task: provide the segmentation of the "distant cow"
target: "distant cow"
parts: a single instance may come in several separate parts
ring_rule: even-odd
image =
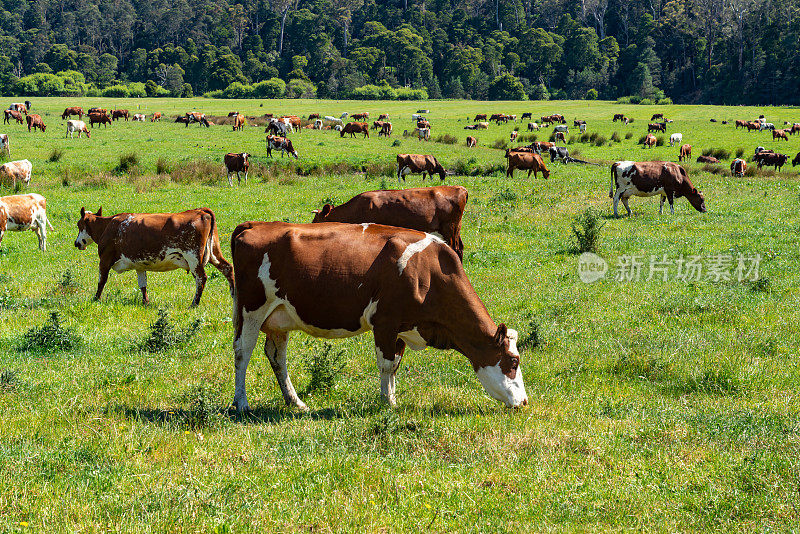
[[[567,163],[571,160],[568,149],[567,147],[560,147],[554,146],[550,147],[548,152],[550,157],[551,163],[555,162],[557,160]]]
[[[685,197],[696,210],[702,213],[706,212],[704,197],[691,183],[684,168],[676,163],[654,161],[648,162],[618,161],[611,166],[611,189],[609,195],[614,199],[613,206],[614,216],[618,217],[617,205],[621,199],[630,217],[631,213],[627,200],[632,196],[644,197],[661,195],[659,214],[663,212],[664,201],[669,200],[670,210],[674,215],[674,198]]]
[[[323,128],[323,121],[320,119],[315,119],[314,122],[313,128],[317,130],[322,130]]]
[[[653,121],[654,121],[657,119],[663,119],[663,113],[655,113],[657,114],[653,114],[650,120]]]
[[[530,112],[525,112],[523,113],[522,114],[520,120],[531,119],[532,119],[532,113]]]
[[[747,126],[747,122],[749,121],[741,120],[736,120],[735,123],[735,128],[737,129],[741,127],[742,128],[746,128]]]
[[[87,128],[85,122],[81,120],[67,120],[67,132],[65,136],[70,136],[68,137],[73,138],[74,131],[78,133],[78,137],[80,138],[82,133],[86,134],[87,138],[90,138],[91,134]]]
[[[281,157],[288,153],[288,154],[293,155],[297,160],[298,155],[297,151],[293,148],[292,142],[288,138],[272,135],[268,135],[266,139],[266,144],[267,156],[272,157],[272,150],[281,150]]]
[[[355,113],[351,115],[351,118],[355,121],[364,121],[368,119],[369,117],[369,112],[363,112],[361,113]]]
[[[249,154],[245,152],[246,153],[227,153],[224,157],[224,162],[226,167],[229,186],[232,186],[231,174],[235,172],[237,177],[238,184],[241,185],[241,180],[240,173],[243,171],[245,186],[247,183],[249,164]]]
[[[332,222],[341,222],[367,224],[372,223],[418,230],[440,236],[456,253],[462,261],[464,247],[460,234],[461,224],[468,197],[466,188],[459,186],[437,186],[400,190],[383,190],[366,192],[355,196],[347,202],[335,207],[326,203],[321,210],[314,210],[313,223]]]
[[[161,112],[155,112],[151,118],[151,122],[161,121],[162,117],[162,116]]]
[[[81,120],[83,115],[83,111],[81,107],[77,106],[72,107],[67,107],[62,114],[62,120],[66,119],[69,116],[73,115],[77,115]]]
[[[234,118],[233,126],[233,131],[242,131],[244,128],[246,121],[245,116],[241,114],[237,114]]]
[[[412,134],[417,137],[419,138],[417,139],[429,141],[430,139],[430,129],[428,128],[415,128]]]
[[[90,127],[94,128],[93,127],[95,123],[104,125],[105,128],[113,122],[107,113],[95,113],[90,111],[88,115],[90,124]]]
[[[528,131],[539,131],[539,126],[537,123],[533,122],[529,122],[527,126]]]
[[[220,271],[228,281],[232,294],[234,289],[233,269],[230,263],[226,261],[221,252],[215,215],[209,208],[200,208],[177,213],[123,213],[107,217],[102,215],[102,207],[95,215],[81,207],[81,215],[77,225],[79,231],[74,246],[83,251],[92,241],[98,245],[99,260],[99,279],[95,300],[99,300],[111,269],[119,273],[132,270],[136,271],[144,303],[149,303],[146,285],[148,271],[161,272],[183,268],[195,277],[196,291],[191,306],[199,304],[207,278],[204,267],[209,262]]]
[[[549,178],[550,173],[539,154],[526,152],[515,152],[513,151],[506,154],[508,160],[507,177],[513,178],[514,169],[528,170],[528,179],[532,172],[536,178],[539,170],[545,179]]]
[[[27,115],[30,109],[30,102],[26,100],[26,103],[12,103],[8,108],[8,110],[16,111]]]
[[[447,172],[434,156],[430,155],[410,154],[398,154],[396,159],[398,168],[397,174],[398,180],[402,178],[404,182],[407,174],[422,174],[422,180],[424,181],[427,174],[432,176],[437,173],[443,182]]]
[[[195,122],[199,123],[200,126],[210,127],[210,126],[205,114],[197,112],[187,112],[185,115],[186,121],[185,123],[186,127]]]
[[[760,131],[767,130],[775,130],[775,127],[773,123],[763,122],[761,122],[760,127]]]
[[[392,132],[392,123],[387,121],[382,124],[381,129],[379,133],[379,137],[382,136],[390,137]]]
[[[31,129],[35,130],[38,128],[41,132],[45,132],[46,126],[43,121],[40,115],[36,114],[30,114],[26,116],[27,127],[30,133]]]
[[[476,138],[472,136],[468,136],[466,139],[466,146],[469,148],[475,148],[477,144],[477,140]]]
[[[568,126],[566,125],[556,125],[553,130],[554,132],[558,132],[569,133]]]
[[[764,166],[773,166],[776,171],[780,171],[782,167],[786,164],[789,159],[787,155],[767,152],[760,152],[754,156],[753,160],[757,162],[757,168],[760,169]]]
[[[665,132],[666,132],[666,123],[651,123],[649,124],[648,125],[648,132],[658,131]]]
[[[647,134],[644,141],[644,147],[648,147],[652,148],[656,146],[657,142],[657,141],[656,137],[652,134]]]
[[[697,158],[697,162],[700,163],[713,164],[717,164],[721,162],[716,158],[712,156],[704,155],[702,155]]]
[[[796,133],[800,133],[800,123],[793,123],[791,127],[788,131],[789,131],[789,134],[793,135]]]
[[[126,122],[127,121],[129,120],[129,110],[125,109],[116,109],[112,111],[112,120],[115,121],[118,119],[124,118]]]
[[[480,122],[476,124],[477,128],[475,129],[488,129],[489,127],[489,122]]]
[[[482,121],[486,121],[487,119],[487,114],[483,113],[485,114],[476,114],[476,115],[473,121],[475,122]]]
[[[674,147],[674,146],[682,143],[682,134],[680,133],[672,133],[670,137],[670,147]]]
[[[554,133],[554,141],[556,142],[561,141],[565,143],[566,143],[566,140],[564,132],[560,131],[558,131]]]
[[[788,135],[786,130],[777,129],[772,131],[772,136],[773,140],[779,139],[783,139],[787,141],[788,143]]]
[[[320,114],[318,113],[312,113],[308,115],[308,120],[310,121],[318,119],[320,119]]]
[[[7,134],[0,134],[0,152],[5,152],[6,154],[10,154],[10,143],[9,138]]]
[[[624,114],[618,113],[620,114],[615,114],[613,117],[613,122],[622,121],[624,121],[625,117]]]
[[[345,134],[350,134],[351,138],[354,138],[357,133],[363,133],[364,138],[369,138],[369,127],[368,123],[362,122],[350,122],[345,124],[343,128],[340,133],[340,137],[344,137]]]
[[[731,164],[731,174],[734,176],[743,177],[746,170],[747,166],[745,159],[738,158],[733,160]]]
[[[510,141],[512,142],[516,141],[516,140],[518,136],[518,130],[513,130],[510,135]]]
[[[4,113],[5,114],[4,119],[4,124],[9,123],[12,118],[19,124],[23,124],[25,122],[21,113],[17,111],[13,110],[5,110]]]
[[[144,114],[138,114],[138,113],[133,115],[132,120],[135,122],[145,122],[146,117],[145,116]]]
[[[0,184],[5,184],[14,188],[18,181],[22,182],[27,185],[31,182],[32,165],[30,161],[26,159],[3,163],[0,167]]]
[[[800,152],[798,152],[794,159],[792,161],[792,165],[793,167],[798,165],[799,163],[800,165]]]
[[[685,144],[681,146],[679,154],[679,162],[684,161],[688,161],[691,156],[692,146],[688,144]]]
[[[47,227],[53,228],[46,215],[46,199],[38,194],[25,194],[0,197],[0,205],[4,205],[6,209],[6,229],[10,231],[20,231],[31,230],[36,233],[40,251],[46,251]]]
[[[380,114],[379,115],[378,120],[381,120],[386,121],[384,120],[389,120],[390,116],[386,113],[382,113]]]

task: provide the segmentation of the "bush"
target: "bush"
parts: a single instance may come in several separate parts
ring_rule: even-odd
[[[633,133],[631,132],[627,132],[625,135],[625,139],[631,139],[633,137]]]
[[[63,150],[57,147],[56,147],[51,150],[49,157],[48,155],[48,161],[54,163],[60,161],[63,156],[64,152]]]
[[[173,325],[164,309],[158,309],[158,319],[150,325],[150,333],[139,345],[139,349],[152,353],[164,352],[164,351],[182,346],[192,338],[200,328],[200,320],[196,319],[189,325],[185,331],[180,331]]]
[[[132,82],[127,85],[130,97],[135,98],[143,98],[147,96],[146,90],[145,83],[139,82]]]
[[[313,350],[305,356],[305,366],[310,376],[307,392],[318,391],[328,391],[334,387],[336,380],[341,373],[345,366],[344,350],[334,350],[331,344],[327,342],[323,344],[322,350]]]
[[[720,161],[730,159],[730,151],[720,148],[705,148],[702,153],[703,156],[710,156],[714,157]]]
[[[397,96],[398,100],[426,100],[429,98],[427,90],[421,89],[414,89],[401,87],[396,89]]]
[[[115,170],[119,174],[129,172],[136,167],[138,167],[139,162],[137,153],[128,153],[120,155],[119,159],[119,163]]]
[[[577,250],[579,253],[590,252],[597,252],[601,228],[605,225],[600,220],[600,213],[593,208],[589,208],[581,214],[575,217],[571,226],[572,230],[577,242]]]
[[[672,105],[673,103],[672,99],[669,97],[664,97],[666,98],[662,98],[658,99],[657,104],[660,105]]]
[[[637,144],[642,145],[643,145],[646,139],[647,135],[641,135],[639,139],[637,143]]]
[[[214,419],[220,414],[214,394],[207,384],[196,384],[189,387],[183,397],[183,402],[187,404],[186,417],[187,426],[192,430],[196,431],[209,426]]]
[[[455,136],[448,134],[444,134],[439,136],[433,141],[450,145],[453,145],[457,143],[457,139]]]
[[[621,141],[621,138],[618,132],[616,131],[614,131],[611,136],[611,141],[618,143],[622,142]]]
[[[587,100],[597,100],[599,96],[599,94],[597,90],[593,88],[587,91],[585,98]]]
[[[365,85],[354,89],[351,94],[351,98],[359,100],[395,100],[399,97],[395,90],[388,86]]]
[[[62,328],[59,313],[56,311],[52,311],[48,320],[43,326],[32,328],[26,332],[17,347],[18,351],[45,353],[71,350],[79,345],[82,341],[80,337],[72,328]]]
[[[529,348],[533,349],[539,347],[541,343],[540,334],[540,326],[538,322],[531,318],[529,321],[529,333],[518,344],[518,349],[525,349]]]
[[[630,97],[626,96],[624,96],[618,98],[615,103],[618,104],[631,104],[631,100]]]
[[[241,99],[252,98],[254,95],[254,90],[253,86],[243,84],[237,81],[230,84],[223,90],[222,97],[230,99]]]
[[[103,97],[126,98],[130,96],[130,92],[127,86],[118,84],[107,87],[101,91],[101,96]]]
[[[170,170],[170,166],[168,161],[162,156],[157,160],[156,165],[156,174],[169,174]]]
[[[607,142],[607,138],[601,135],[599,135],[594,139],[593,144],[596,146],[600,147],[606,144]]]
[[[665,142],[665,136],[659,135],[661,136],[657,136],[656,141],[656,146],[663,146]]]
[[[301,79],[292,79],[288,84],[286,93],[288,98],[316,98],[316,87],[309,81]]]
[[[738,147],[736,151],[736,158],[741,158],[744,156],[745,150],[744,148],[740,147]]]
[[[652,99],[648,98],[644,98],[638,103],[641,105],[653,105],[654,103]]]
[[[272,78],[271,79],[260,82],[253,86],[254,96],[258,98],[266,98],[271,99],[280,98],[284,96],[286,92],[286,84],[281,78]]]
[[[502,139],[497,139],[492,146],[492,148],[505,150],[508,146],[508,141],[504,138],[500,138]]]

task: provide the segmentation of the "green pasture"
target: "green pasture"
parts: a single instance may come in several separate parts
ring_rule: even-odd
[[[48,125],[45,133],[7,124],[12,160],[28,158],[34,165],[30,191],[46,195],[51,223],[47,253],[39,252],[34,234],[6,233],[0,251],[0,532],[351,532],[726,531],[796,531],[800,520],[800,350],[800,184],[797,169],[763,170],[735,179],[727,170],[738,148],[749,158],[759,144],[793,156],[800,150],[800,135],[773,144],[770,134],[735,130],[732,121],[764,115],[780,129],[785,121],[800,122],[800,109],[691,106],[621,106],[606,102],[393,102],[142,99],[138,100],[39,98],[32,105]],[[468,172],[445,180],[468,188],[470,196],[464,220],[465,270],[494,319],[520,331],[522,366],[530,403],[525,409],[508,410],[485,394],[465,357],[452,351],[407,352],[398,373],[398,409],[382,405],[371,334],[329,343],[296,333],[290,337],[290,373],[311,413],[286,409],[269,364],[258,346],[248,372],[249,417],[228,412],[233,393],[231,302],[224,278],[213,269],[199,308],[188,309],[195,286],[185,272],[151,273],[148,284],[151,304],[143,307],[134,273],[111,274],[101,302],[92,302],[97,282],[97,248],[79,252],[73,245],[80,208],[118,212],[164,212],[206,206],[216,211],[225,256],[232,230],[243,220],[307,221],[324,202],[340,203],[365,190],[396,187],[393,163],[398,152],[435,154],[446,167]],[[611,217],[609,161],[677,158],[678,147],[642,148],[636,143],[656,110],[674,121],[665,135],[679,131],[697,156],[707,147],[731,152],[718,168],[688,163],[691,180],[705,195],[708,212],[700,215],[683,198],[659,217],[657,198],[631,198],[632,218]],[[607,138],[601,146],[575,141],[568,146],[594,165],[549,163],[550,179],[505,178],[503,151],[492,147],[528,120],[471,132],[464,130],[476,113],[524,113],[557,114],[588,121],[587,132]],[[189,126],[173,123],[173,116],[194,110],[217,116],[236,110],[248,115],[362,112],[391,115],[393,138],[343,139],[334,131],[306,131],[290,136],[301,159],[266,158],[263,127]],[[758,280],[707,279],[646,278],[650,257],[760,257]],[[607,277],[591,284],[581,282],[571,223],[589,207],[599,211],[602,223],[598,253],[610,264]],[[91,139],[68,139],[61,113],[67,105],[117,107],[148,114],[148,123],[122,122],[92,130]],[[45,323],[53,311],[80,339],[69,351],[25,351],[24,333]],[[180,331],[199,320],[199,329],[185,345],[152,354],[141,347],[162,308]],[[309,391],[308,356],[323,350],[344,351],[346,365],[331,391]],[[221,157],[229,151],[252,153],[254,168],[247,186],[228,188]],[[455,135],[455,145],[402,137],[412,129],[411,113],[428,107],[433,137]],[[640,280],[614,281],[617,264],[634,255],[646,264]],[[636,119],[628,127],[610,120],[616,112]],[[470,133],[480,140],[476,150],[463,146]],[[132,154],[136,162],[120,170],[120,157]],[[153,111],[165,114],[162,123],[149,123]],[[413,174],[405,186],[424,185]],[[551,129],[536,134],[547,141]]]

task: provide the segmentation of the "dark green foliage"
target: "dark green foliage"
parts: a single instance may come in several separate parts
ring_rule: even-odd
[[[315,347],[305,355],[305,367],[310,376],[310,380],[307,389],[308,392],[319,391],[328,391],[334,387],[335,383],[345,366],[345,350],[334,350],[332,344],[325,342],[320,351]]]
[[[625,139],[627,140],[632,138],[633,137],[633,133],[631,132],[627,132],[625,135]]]
[[[48,157],[48,161],[53,163],[56,162],[60,161],[63,156],[64,152],[62,149],[56,147],[51,150],[51,151]]]
[[[11,369],[3,369],[0,373],[0,393],[4,392],[8,392],[12,391],[16,389],[18,385],[18,379],[17,375],[15,371]]]
[[[611,136],[611,141],[618,143],[622,142],[621,141],[621,138],[618,132],[616,131],[614,131]]]
[[[730,151],[720,148],[706,148],[702,151],[702,155],[707,156],[711,156],[721,161],[730,159]]]
[[[200,327],[200,320],[196,319],[183,331],[179,330],[170,320],[167,313],[164,309],[158,309],[158,319],[150,325],[150,333],[139,345],[139,349],[153,353],[164,352],[181,346],[188,342],[197,332]]]
[[[745,150],[743,147],[738,147],[736,151],[736,158],[741,158],[744,156]]]
[[[119,159],[119,163],[115,170],[118,174],[127,173],[131,172],[138,167],[139,161],[138,155],[133,152],[120,155]]]
[[[52,311],[46,323],[40,327],[34,327],[27,331],[17,346],[17,350],[23,352],[28,352],[47,353],[72,350],[82,343],[81,337],[71,328],[66,328],[61,325],[60,314],[56,311]]]
[[[457,139],[456,137],[450,134],[444,134],[439,136],[433,141],[445,144],[452,145],[456,144],[458,140]]]
[[[208,385],[204,384],[196,384],[189,387],[183,397],[183,402],[187,405],[186,412],[186,424],[190,430],[197,431],[210,426],[216,417],[220,415],[220,411],[216,396]]]
[[[167,174],[171,171],[171,166],[167,160],[163,157],[159,157],[156,163],[156,174]]]
[[[586,252],[597,252],[601,230],[605,223],[601,222],[601,217],[599,212],[593,208],[589,208],[574,218],[571,228],[577,243],[577,251],[581,253]]]

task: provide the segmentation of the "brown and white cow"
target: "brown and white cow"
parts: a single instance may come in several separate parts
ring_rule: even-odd
[[[67,107],[62,114],[62,120],[66,119],[68,116],[77,115],[81,120],[83,115],[83,111],[81,107],[77,106]]]
[[[704,197],[691,183],[684,168],[676,163],[655,161],[646,162],[618,161],[611,166],[611,189],[609,195],[613,200],[614,217],[618,217],[617,207],[620,198],[630,217],[631,213],[627,200],[632,196],[646,197],[650,196],[661,195],[659,214],[663,212],[664,201],[669,200],[671,213],[674,213],[674,198],[686,197],[690,204],[701,213],[706,213]]]
[[[13,110],[4,110],[4,124],[10,123],[12,118],[19,124],[24,124],[24,120],[21,113],[17,111]]]
[[[386,121],[390,119],[389,114],[385,113],[380,113],[382,114],[379,114],[378,120]]]
[[[235,391],[233,405],[239,411],[249,410],[245,384],[246,370],[261,330],[266,334],[265,353],[274,371],[286,403],[303,410],[309,409],[299,398],[288,374],[287,351],[289,333],[298,329],[312,336],[331,339],[352,337],[372,330],[383,398],[391,405],[395,405],[395,376],[405,349],[420,350],[427,346],[458,350],[469,359],[478,378],[489,395],[512,408],[527,404],[515,331],[494,322],[472,286],[455,252],[436,236],[419,231],[375,224],[367,226],[342,223],[294,224],[279,222],[245,222],[234,229],[231,242],[236,282],[233,313],[235,369]]]
[[[789,159],[788,155],[763,151],[756,154],[752,159],[757,162],[757,168],[760,169],[764,166],[773,166],[777,172],[786,164]]]
[[[701,155],[700,157],[699,155],[696,161],[699,163],[713,164],[717,164],[721,162],[716,158],[712,156],[705,155]]]
[[[688,144],[685,144],[681,146],[679,154],[679,162],[684,161],[688,161],[691,156],[692,146]]]
[[[233,119],[233,131],[242,131],[246,123],[246,120],[244,115],[237,113]]]
[[[519,133],[518,130],[513,130],[510,135],[510,142],[512,142],[516,141],[517,138]]]
[[[369,127],[368,123],[362,122],[352,122],[345,124],[340,133],[340,137],[344,137],[345,134],[350,134],[351,138],[354,138],[357,133],[363,133],[364,138],[369,138]]]
[[[288,154],[293,155],[296,159],[299,157],[297,152],[293,147],[292,141],[285,137],[276,136],[272,135],[268,135],[266,139],[266,144],[267,156],[272,157],[272,150],[281,150],[281,157],[288,153]]]
[[[779,139],[783,139],[787,141],[788,143],[788,135],[786,130],[776,129],[772,131],[772,136],[773,140]]]
[[[732,176],[743,177],[747,168],[747,164],[745,160],[740,158],[738,158],[733,160],[731,164],[731,172]]]
[[[30,106],[25,104],[26,103],[13,103],[6,109],[19,112],[24,114],[27,115],[29,111]]]
[[[382,125],[378,135],[383,136],[390,137],[392,132],[392,124],[391,122],[385,121]]]
[[[93,129],[95,123],[104,125],[105,128],[112,123],[111,117],[105,112],[94,112],[90,111],[88,114],[90,125]]]
[[[237,176],[237,180],[240,186],[241,182],[240,172],[244,172],[244,178],[245,186],[247,183],[249,165],[249,154],[245,152],[246,153],[227,153],[224,157],[224,161],[227,171],[227,175],[230,187],[232,184],[231,174],[235,172]]]
[[[124,118],[126,122],[127,121],[129,120],[129,110],[125,109],[117,109],[112,111],[112,120],[116,121],[118,119]]]
[[[463,259],[463,244],[460,234],[461,224],[468,197],[466,188],[459,186],[436,186],[424,188],[416,188],[400,190],[382,190],[365,192],[357,195],[345,203],[335,207],[326,203],[321,210],[314,210],[313,223],[330,222],[342,222],[363,224],[380,224],[412,229],[434,234],[442,239]]]
[[[185,124],[187,128],[190,124],[196,122],[201,126],[210,127],[210,126],[205,114],[198,112],[187,112],[185,115]]]
[[[30,114],[26,116],[27,127],[29,131],[38,129],[45,133],[46,127],[40,115],[36,114]]]
[[[155,112],[151,118],[151,122],[161,121],[162,117],[162,113],[160,112]]]
[[[195,276],[196,292],[191,305],[195,306],[199,304],[207,278],[204,267],[209,262],[228,279],[232,295],[234,289],[233,268],[221,254],[215,214],[209,208],[200,208],[177,213],[123,213],[112,216],[102,216],[102,207],[95,215],[81,207],[81,216],[77,224],[79,232],[74,244],[78,249],[83,250],[92,242],[98,244],[99,264],[99,280],[95,300],[99,300],[111,269],[119,273],[132,270],[136,271],[144,303],[148,303],[147,286],[147,271],[162,272],[183,269]]]
[[[132,121],[137,122],[145,122],[146,117],[145,114],[137,113],[132,116]]]
[[[10,143],[9,138],[7,134],[0,134],[0,152],[5,152],[6,154],[10,154]]]
[[[16,186],[17,181],[23,182],[27,185],[31,182],[32,165],[30,161],[25,159],[5,163],[0,166],[0,184],[6,184],[12,187],[12,188]]]
[[[46,215],[46,200],[41,194],[31,194],[15,195],[0,197],[0,205],[5,206],[6,218],[6,229],[10,231],[21,231],[32,230],[37,236],[40,251],[46,251],[47,227],[53,229]]]
[[[561,131],[559,131],[554,133],[554,141],[556,142],[561,141],[565,143],[566,143],[566,140],[565,133]]]
[[[647,134],[647,136],[646,136],[643,144],[643,148],[649,147],[652,148],[656,146],[657,142],[657,141],[656,137],[652,134]]]
[[[434,174],[439,174],[441,180],[444,181],[447,172],[434,156],[430,155],[410,154],[398,154],[396,159],[398,168],[397,176],[398,180],[402,177],[404,182],[406,174],[417,174],[421,173],[423,182],[427,174],[431,176]]]
[[[477,139],[473,136],[467,136],[466,141],[466,146],[469,148],[475,148],[477,145]]]
[[[74,132],[78,132],[78,137],[80,138],[82,133],[86,134],[87,138],[90,138],[91,135],[89,131],[86,127],[85,122],[81,120],[67,120],[67,132],[65,136],[70,136],[68,137],[73,138]]]
[[[649,124],[648,125],[648,132],[658,131],[662,132],[666,132],[666,123],[651,123]]]
[[[487,119],[487,114],[483,113],[485,114],[476,114],[474,119],[473,122],[484,121],[488,120]]]
[[[508,160],[507,177],[513,178],[513,173],[515,169],[528,170],[528,179],[532,172],[536,178],[538,170],[542,172],[544,179],[549,178],[550,173],[540,155],[532,152],[525,152],[511,151],[506,154]]]
[[[355,113],[350,116],[354,121],[364,121],[368,119],[369,117],[369,112],[364,112],[360,113]]]

